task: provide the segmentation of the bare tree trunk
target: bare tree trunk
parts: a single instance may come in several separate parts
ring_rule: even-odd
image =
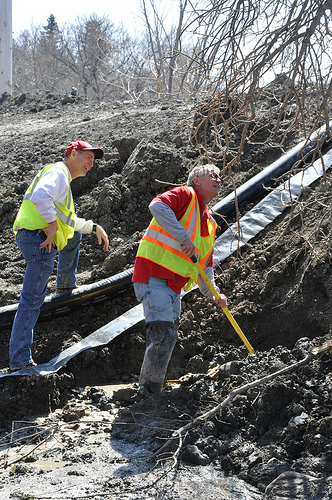
[[[152,27],[150,23],[149,18],[146,7],[146,3],[145,0],[141,0],[141,3],[144,16],[147,29],[153,58],[157,81],[157,90],[158,94],[162,94],[163,92],[161,78],[161,59],[162,61],[161,55],[160,44],[158,36],[158,33],[156,33],[156,40],[157,47],[159,54],[159,64],[157,54],[155,49],[155,45],[152,31]],[[152,6],[154,10],[154,5],[152,1]]]
[[[0,97],[4,92],[12,93],[12,0],[0,0]]]
[[[179,15],[179,19],[175,38],[174,45],[172,50],[172,54],[169,65],[168,91],[172,95],[173,83],[173,79],[175,64],[179,51],[180,41],[183,23],[184,15],[188,1],[189,0],[179,0],[179,8],[180,10]]]

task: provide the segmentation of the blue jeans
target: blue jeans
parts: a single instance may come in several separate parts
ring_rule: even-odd
[[[33,231],[22,229],[16,234],[16,242],[26,262],[26,268],[21,295],[16,315],[15,316],[12,328],[9,350],[10,361],[9,366],[12,368],[27,364],[32,362],[31,347],[33,340],[33,329],[39,316],[40,310],[46,296],[48,280],[54,269],[54,262],[57,251],[55,247],[51,248],[50,254],[47,248],[40,249],[39,246],[46,238],[44,231],[40,230]],[[81,238],[81,233],[75,233],[73,238],[64,249],[59,252],[59,259],[61,279],[58,286],[68,287],[65,283],[71,283],[74,287],[76,280],[75,274],[78,260],[78,245]]]
[[[137,300],[142,303],[146,323],[157,321],[175,322],[179,319],[181,310],[181,300],[180,295],[169,288],[167,280],[150,276],[148,283],[134,282],[134,289]]]
[[[60,251],[58,255],[57,276],[57,288],[71,288],[75,287],[76,281],[76,274],[79,258],[79,245],[81,241],[82,237],[82,233],[75,231],[73,238],[69,239],[67,245]]]

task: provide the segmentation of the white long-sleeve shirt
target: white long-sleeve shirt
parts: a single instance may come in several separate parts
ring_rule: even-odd
[[[66,202],[66,198],[71,185],[68,182],[68,177],[62,169],[54,169],[52,168],[42,175],[33,192],[30,200],[36,207],[41,216],[49,223],[56,220],[55,213],[55,203],[60,206],[64,206]],[[75,215],[75,230],[85,234],[91,233],[93,228],[93,221],[80,218]],[[72,178],[68,169],[69,178],[71,183]]]

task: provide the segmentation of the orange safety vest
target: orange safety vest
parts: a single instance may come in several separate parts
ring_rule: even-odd
[[[159,265],[168,269],[181,276],[190,278],[184,288],[186,291],[197,284],[198,271],[189,257],[185,255],[182,251],[180,242],[174,238],[163,228],[158,223],[154,217],[145,232],[138,249],[137,256],[147,259]],[[198,200],[195,192],[192,187],[187,187],[191,193],[191,200],[185,213],[179,221],[179,222],[185,229],[188,236],[195,246],[195,251],[198,256],[199,261],[204,270],[209,261],[213,250],[217,225],[213,218],[207,220],[208,230],[208,235],[204,237],[201,236],[201,230],[200,225],[201,217]]]

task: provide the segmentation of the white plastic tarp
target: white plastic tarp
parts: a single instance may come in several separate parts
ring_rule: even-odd
[[[296,200],[304,189],[324,175],[324,172],[330,168],[332,163],[332,150],[323,156],[324,166],[321,159],[315,161],[313,165],[291,177],[285,184],[279,186],[272,191],[252,209],[240,219],[239,224],[235,223],[218,238],[216,239],[214,251],[214,261],[216,265],[221,263],[228,257],[254,237],[281,214],[285,209],[290,207]]]

